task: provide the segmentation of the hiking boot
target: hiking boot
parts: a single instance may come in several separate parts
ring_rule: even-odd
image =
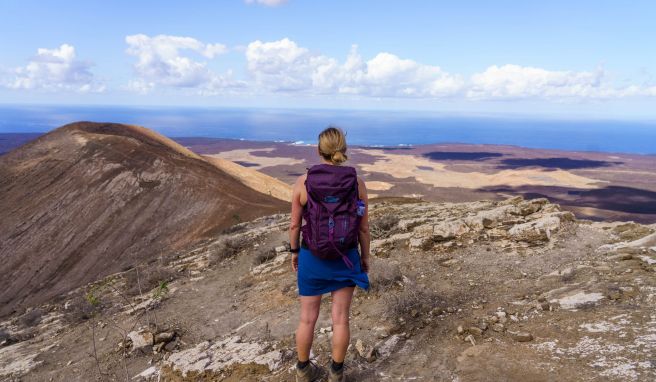
[[[344,382],[346,381],[345,376],[345,366],[344,366],[338,371],[334,371],[332,367],[332,362],[331,360],[331,365],[328,367],[329,371],[328,382]]]
[[[318,366],[311,361],[302,369],[296,368],[296,382],[312,382],[317,380],[321,376],[321,372]]]

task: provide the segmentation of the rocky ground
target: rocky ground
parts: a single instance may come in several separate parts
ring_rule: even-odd
[[[624,222],[603,223],[580,220],[545,199],[526,200],[518,197],[500,201],[481,201],[465,203],[431,203],[400,199],[381,200],[371,207],[373,250],[370,291],[357,290],[352,307],[352,345],[347,358],[348,381],[643,381],[656,379],[656,226]],[[278,214],[237,225],[224,234],[183,252],[166,254],[152,262],[115,274],[0,322],[0,379],[10,381],[89,381],[93,380],[196,381],[292,381],[295,358],[293,337],[298,313],[296,282],[285,243],[288,215]],[[318,322],[313,353],[320,365],[327,365],[331,335],[328,295]]]

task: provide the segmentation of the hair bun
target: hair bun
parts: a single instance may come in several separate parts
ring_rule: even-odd
[[[331,161],[334,163],[339,164],[344,162],[348,159],[347,158],[346,154],[345,154],[340,151],[335,151],[331,156]]]

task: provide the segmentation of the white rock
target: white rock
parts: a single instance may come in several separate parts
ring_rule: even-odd
[[[144,378],[148,378],[155,375],[159,373],[159,372],[156,366],[151,366],[143,371],[139,374],[133,377],[133,379]]]
[[[562,309],[572,310],[587,304],[595,303],[605,298],[604,294],[596,292],[589,293],[582,291],[577,291],[577,292],[562,297],[558,299],[553,299],[549,301],[553,303],[558,303]]]
[[[377,350],[381,358],[385,358],[392,354],[392,353],[396,348],[398,344],[401,339],[401,336],[397,334],[394,334],[384,341],[375,347]]]
[[[510,228],[508,232],[511,237],[515,240],[522,241],[529,241],[527,242],[542,240],[549,240],[552,232],[556,230],[560,227],[560,219],[555,216],[547,216],[525,223],[517,224]]]
[[[289,258],[289,252],[282,252],[275,257],[272,261],[266,262],[255,267],[251,271],[253,275],[260,275],[272,272],[285,263]]]
[[[442,222],[433,226],[433,234],[436,239],[441,240],[446,240],[454,238],[462,235],[466,233],[470,230],[463,220],[454,220]]]
[[[150,347],[154,344],[154,340],[152,332],[143,329],[141,330],[129,332],[127,336],[132,342],[132,350],[135,350]]]
[[[267,366],[271,372],[278,369],[282,366],[283,353],[279,350],[271,350],[272,347],[270,343],[247,342],[242,342],[240,336],[231,336],[212,344],[208,341],[200,343],[196,347],[171,354],[165,363],[176,370],[180,371],[184,377],[190,372],[194,371],[200,373],[207,370],[217,372],[223,370],[233,364],[243,364],[254,363]]]

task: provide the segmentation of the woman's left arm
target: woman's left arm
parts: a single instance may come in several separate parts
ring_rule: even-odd
[[[293,187],[291,205],[291,213],[289,231],[289,239],[290,247],[293,249],[299,248],[300,243],[300,232],[302,221],[302,213],[303,207],[301,203],[301,191],[304,186],[304,181],[303,176],[298,178]],[[292,267],[294,271],[298,271],[298,253],[292,253]]]

